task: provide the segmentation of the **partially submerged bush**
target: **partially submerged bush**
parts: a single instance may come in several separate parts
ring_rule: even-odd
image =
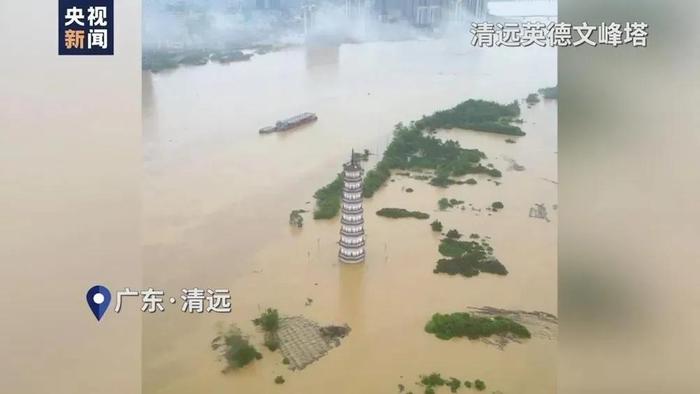
[[[526,101],[529,104],[534,104],[539,102],[540,101],[539,96],[537,93],[532,93],[527,96]]]
[[[222,332],[212,341],[211,346],[213,350],[218,351],[227,364],[225,371],[238,369],[243,367],[253,361],[263,357],[248,340],[235,325],[231,325],[228,329]]]
[[[306,210],[302,209],[297,209],[299,210],[294,210],[290,213],[289,220],[289,224],[293,226],[295,226],[299,228],[303,227],[303,218],[300,214],[307,212]]]
[[[276,332],[279,327],[279,314],[277,310],[278,309],[268,308],[259,317],[253,320],[253,323],[257,326],[262,328],[266,332]]]
[[[264,346],[266,346],[269,350],[274,352],[275,351],[279,348],[280,344],[279,340],[276,334],[274,333],[266,333],[265,335]]]
[[[459,239],[462,235],[459,231],[455,229],[451,229],[446,233],[446,237],[452,239]]]
[[[457,391],[461,386],[461,381],[453,377],[451,377],[446,383],[452,393],[456,393]]]
[[[421,378],[421,384],[431,387],[436,386],[440,386],[444,385],[446,381],[443,379],[439,373],[432,373],[424,377],[423,375]]]
[[[455,199],[454,198],[450,199],[445,198],[441,198],[438,202],[438,206],[440,210],[444,210],[448,208],[452,208],[453,207],[464,203],[464,201]]]

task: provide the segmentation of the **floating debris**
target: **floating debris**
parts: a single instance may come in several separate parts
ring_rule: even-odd
[[[558,334],[558,320],[556,316],[542,311],[533,311],[507,310],[486,306],[484,307],[468,307],[468,312],[475,316],[484,317],[492,317],[501,316],[512,320],[526,327],[530,332],[533,337],[550,340],[556,339]],[[523,340],[513,335],[506,335],[504,336],[498,336],[484,337],[479,339],[481,342],[498,347],[502,351],[507,344],[512,342],[521,343]]]
[[[505,156],[503,156],[504,160],[508,162],[509,164],[508,170],[520,171],[524,171],[525,167],[513,159]]]
[[[533,218],[537,218],[547,220],[545,221],[550,222],[550,219],[548,217],[547,209],[545,205],[543,204],[535,204],[535,206],[530,208],[529,213],[529,217]]]

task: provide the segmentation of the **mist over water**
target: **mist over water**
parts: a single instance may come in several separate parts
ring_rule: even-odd
[[[253,2],[235,2],[228,0],[213,0],[198,2],[190,2],[167,0],[144,1],[143,10],[143,46],[145,50],[168,47],[189,48],[216,48],[224,46],[233,46],[243,48],[260,45],[296,45],[308,42],[350,42],[406,40],[454,33],[458,31],[464,34],[471,19],[469,14],[461,12],[459,20],[452,14],[453,10],[443,17],[443,23],[430,28],[418,28],[405,18],[393,18],[381,23],[377,9],[370,3],[349,10],[344,2],[320,2],[312,6],[306,6],[300,1],[284,2],[284,6],[277,9],[258,9]]]

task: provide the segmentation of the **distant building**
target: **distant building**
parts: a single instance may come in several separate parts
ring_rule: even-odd
[[[448,2],[444,0],[409,0],[411,14],[411,18],[414,25],[422,27],[429,27],[439,25],[443,20],[443,12],[447,10]]]
[[[304,0],[238,0],[240,5],[240,8],[246,10],[261,10],[284,11],[292,10],[300,8]]]
[[[284,2],[281,0],[256,0],[255,3],[257,9],[267,9],[280,10],[283,8]]]
[[[407,21],[416,26],[423,27],[431,27],[436,26],[445,20],[449,12],[449,8],[454,0],[376,0],[375,5],[375,10],[379,15],[381,20],[390,22],[402,20]]]
[[[362,180],[363,170],[357,161],[353,152],[351,156],[351,160],[343,165],[343,183],[341,206],[341,223],[339,247],[339,260],[344,263],[360,263],[364,261],[365,257],[365,242],[364,229],[362,187]]]

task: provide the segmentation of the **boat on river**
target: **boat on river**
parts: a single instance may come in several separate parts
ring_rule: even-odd
[[[276,122],[274,126],[265,127],[259,130],[259,134],[265,134],[277,132],[287,131],[300,126],[306,124],[314,122],[318,119],[315,113],[306,112],[301,114],[282,120]]]

